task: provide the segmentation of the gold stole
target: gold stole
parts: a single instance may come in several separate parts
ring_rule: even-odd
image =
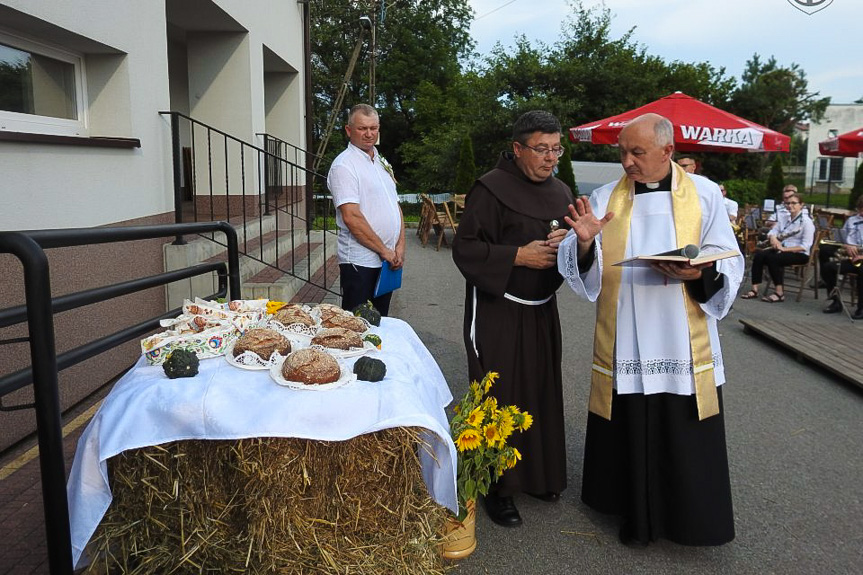
[[[616,339],[617,311],[623,267],[604,264],[602,271],[602,288],[598,297],[589,411],[609,420],[611,419],[614,348]],[[715,384],[712,352],[705,314],[697,302],[690,297],[682,281],[680,285],[686,308],[690,338],[691,356],[694,368],[696,400],[700,420],[719,413],[718,398]],[[611,193],[607,210],[616,215],[604,228],[601,245],[603,262],[613,263],[624,259],[634,199],[634,184],[625,174]],[[672,206],[677,245],[701,244],[701,207],[694,183],[679,166],[673,163]]]

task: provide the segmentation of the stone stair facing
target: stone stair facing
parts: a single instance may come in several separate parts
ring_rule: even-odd
[[[306,297],[339,299],[334,295],[301,279],[310,275],[314,281],[320,284],[326,279],[328,288],[338,290],[337,242],[335,234],[312,230],[308,244],[305,230],[296,230],[291,234],[282,229],[277,230],[275,216],[264,216],[259,224],[242,226],[242,222],[236,222],[240,251],[240,274],[243,298],[266,298],[281,301],[293,301],[301,290]],[[227,250],[216,242],[225,242],[221,234],[215,234],[215,241],[202,237],[189,236],[185,245],[166,244],[164,248],[165,270],[171,270],[198,264],[227,261]],[[185,299],[214,293],[218,286],[217,273],[172,283],[166,287],[168,309],[179,307]],[[292,270],[297,277],[282,272],[263,262],[275,262],[277,258],[281,269]],[[323,301],[323,299],[303,299],[309,302]]]

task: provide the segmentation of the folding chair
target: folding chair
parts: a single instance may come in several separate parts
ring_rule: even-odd
[[[788,270],[794,272],[799,279],[799,284],[797,288],[796,302],[800,302],[802,299],[803,290],[805,286],[811,269],[813,276],[813,280],[812,284],[813,288],[814,298],[818,300],[818,253],[820,242],[827,234],[827,230],[818,230],[815,235],[813,244],[811,247],[808,261],[806,263],[788,266]],[[786,288],[788,287],[786,280]]]
[[[446,214],[442,211],[438,211],[434,203],[427,194],[421,193],[420,197],[423,204],[423,209],[426,213],[426,226],[424,234],[420,234],[422,245],[425,246],[428,241],[428,234],[433,228],[438,236],[438,240],[436,248],[439,251],[441,244],[446,244],[446,240],[444,234],[444,225]]]
[[[451,213],[447,201],[442,203],[444,209],[445,217],[445,223],[447,223],[452,230],[454,237],[457,232],[458,223],[454,219]],[[455,211],[455,202],[453,202],[453,211]]]

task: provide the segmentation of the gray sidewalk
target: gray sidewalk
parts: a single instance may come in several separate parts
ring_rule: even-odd
[[[594,305],[577,298],[565,285],[559,293],[565,355],[563,367],[569,478],[569,487],[557,505],[520,496],[516,501],[526,524],[512,530],[494,525],[480,509],[477,519],[477,552],[455,566],[454,573],[473,574],[654,573],[813,573],[859,573],[863,564],[863,447],[863,392],[810,365],[797,362],[791,354],[756,337],[745,334],[738,320],[744,317],[794,318],[804,322],[827,322],[847,326],[849,340],[860,342],[863,362],[863,322],[853,323],[844,316],[826,316],[819,311],[825,305],[823,289],[819,301],[808,290],[799,304],[790,298],[780,305],[740,299],[720,326],[728,382],[724,391],[728,444],[737,533],[734,542],[718,548],[690,548],[662,541],[643,549],[631,549],[618,544],[616,518],[599,515],[582,504],[579,497],[594,318]],[[462,337],[464,284],[447,247],[436,253],[432,244],[424,248],[410,229],[403,286],[394,297],[390,315],[409,321],[433,354],[457,398],[466,390],[467,374]]]

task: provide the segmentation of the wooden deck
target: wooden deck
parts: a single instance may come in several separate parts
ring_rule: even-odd
[[[835,324],[827,324],[811,322],[756,319],[740,319],[746,333],[761,335],[774,343],[790,350],[797,355],[798,360],[806,360],[834,374],[863,388],[863,363],[860,359],[863,330],[858,322],[843,322]]]

